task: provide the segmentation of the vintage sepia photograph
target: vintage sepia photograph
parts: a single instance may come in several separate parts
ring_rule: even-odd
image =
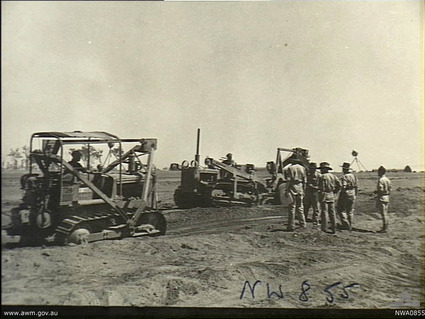
[[[393,316],[425,316],[424,232],[425,222],[424,71],[424,5],[422,1],[2,1],[2,109],[1,131],[2,317],[79,317],[99,316],[156,317],[280,317],[298,314],[326,317],[372,314]]]

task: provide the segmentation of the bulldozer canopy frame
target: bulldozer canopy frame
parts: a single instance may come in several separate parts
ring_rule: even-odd
[[[136,152],[142,155],[148,154],[148,171],[151,172],[151,158],[157,146],[157,140],[152,138],[146,139],[121,139],[114,135],[106,132],[84,132],[76,131],[74,132],[40,132],[32,134],[30,144],[30,174],[32,174],[34,160],[42,172],[47,175],[49,172],[49,167],[50,163],[55,163],[59,168],[59,180],[62,185],[63,176],[65,169],[74,170],[64,159],[64,146],[69,145],[84,145],[101,144],[108,145],[110,149],[117,144],[118,150],[117,159],[99,173],[106,173],[118,166],[118,179],[119,189],[117,189],[117,195],[122,196],[122,177],[123,173],[122,164],[125,159]],[[123,152],[123,143],[136,143],[136,145],[124,154]],[[34,149],[34,141],[42,141],[42,150]],[[87,169],[90,169],[90,151],[88,157],[88,165]]]

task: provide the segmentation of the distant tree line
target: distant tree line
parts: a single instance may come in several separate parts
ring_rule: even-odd
[[[2,157],[2,162],[1,166],[2,170],[5,169],[29,169],[29,159],[30,149],[27,145],[14,149],[10,149],[10,152],[6,155],[12,160],[10,161]],[[93,145],[84,145],[80,148],[71,148],[69,151],[69,155],[75,150],[79,150],[82,154],[82,158],[83,162],[87,163],[90,157],[90,165],[102,164],[103,150],[96,149]],[[107,155],[105,160],[113,156],[114,159],[119,156],[119,147],[112,148],[111,146],[109,153]],[[180,164],[176,163],[171,163],[168,169],[173,171],[174,170],[181,170]],[[405,172],[414,172],[408,164],[403,170]],[[389,169],[388,172],[396,172],[402,170],[393,169]],[[372,169],[372,172],[375,172],[375,169]],[[123,153],[123,150],[120,152]]]
[[[5,156],[7,157],[2,157],[2,161],[1,166],[2,170],[7,169],[23,169],[28,170],[30,161],[30,150],[29,146],[24,146],[14,149],[10,149],[10,152]],[[69,155],[75,150],[79,150],[82,154],[82,161],[87,163],[90,157],[90,165],[102,164],[103,150],[98,149],[93,146],[84,145],[80,148],[73,148],[69,149]],[[112,160],[118,157],[120,152],[119,147],[114,147],[116,148],[111,148],[109,153],[106,158],[112,158]]]
[[[402,169],[389,169],[386,171],[391,172],[400,172],[400,171],[412,173],[410,172],[415,172],[417,171],[413,171],[411,167],[408,164],[404,169],[400,170]],[[376,169],[372,169],[372,172],[376,172],[378,170]]]
[[[2,169],[21,169],[19,168],[28,169],[29,167],[29,152],[30,150],[28,146],[24,146],[19,148],[14,149],[10,149],[10,152],[6,155],[12,160],[7,162],[6,158],[2,158]]]

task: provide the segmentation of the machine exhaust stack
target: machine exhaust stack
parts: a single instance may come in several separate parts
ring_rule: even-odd
[[[197,164],[195,165],[199,166],[200,160],[199,148],[200,146],[200,128],[198,128],[197,131],[197,145],[195,157],[195,161]]]

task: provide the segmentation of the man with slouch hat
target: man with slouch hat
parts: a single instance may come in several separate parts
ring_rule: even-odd
[[[304,200],[304,210],[305,220],[307,221],[310,208],[314,209],[313,210],[313,216],[312,220],[313,222],[313,226],[317,226],[320,224],[319,205],[318,189],[318,185],[320,174],[317,170],[317,164],[312,161],[309,165],[309,170],[307,173],[307,182]]]
[[[354,209],[354,205],[356,197],[358,194],[358,182],[357,177],[353,174],[349,163],[345,162],[342,166],[343,175],[341,178],[341,189],[338,200],[337,207],[337,213],[342,225],[342,229],[352,230],[353,225]]]
[[[286,185],[285,196],[291,196],[293,200],[292,201],[289,207],[287,231],[293,231],[295,227],[295,219],[298,214],[300,225],[304,229],[306,226],[305,218],[303,210],[303,201],[306,182],[306,172],[304,166],[301,165],[301,161],[297,155],[293,154],[290,158],[290,162],[291,164],[285,173],[286,180]]]
[[[319,189],[319,198],[321,209],[321,230],[327,233],[328,221],[328,216],[331,224],[331,233],[336,235],[336,226],[335,205],[335,201],[336,193],[340,190],[341,186],[339,179],[333,174],[329,172],[332,168],[328,162],[322,162],[319,167],[321,174],[318,185]]]

